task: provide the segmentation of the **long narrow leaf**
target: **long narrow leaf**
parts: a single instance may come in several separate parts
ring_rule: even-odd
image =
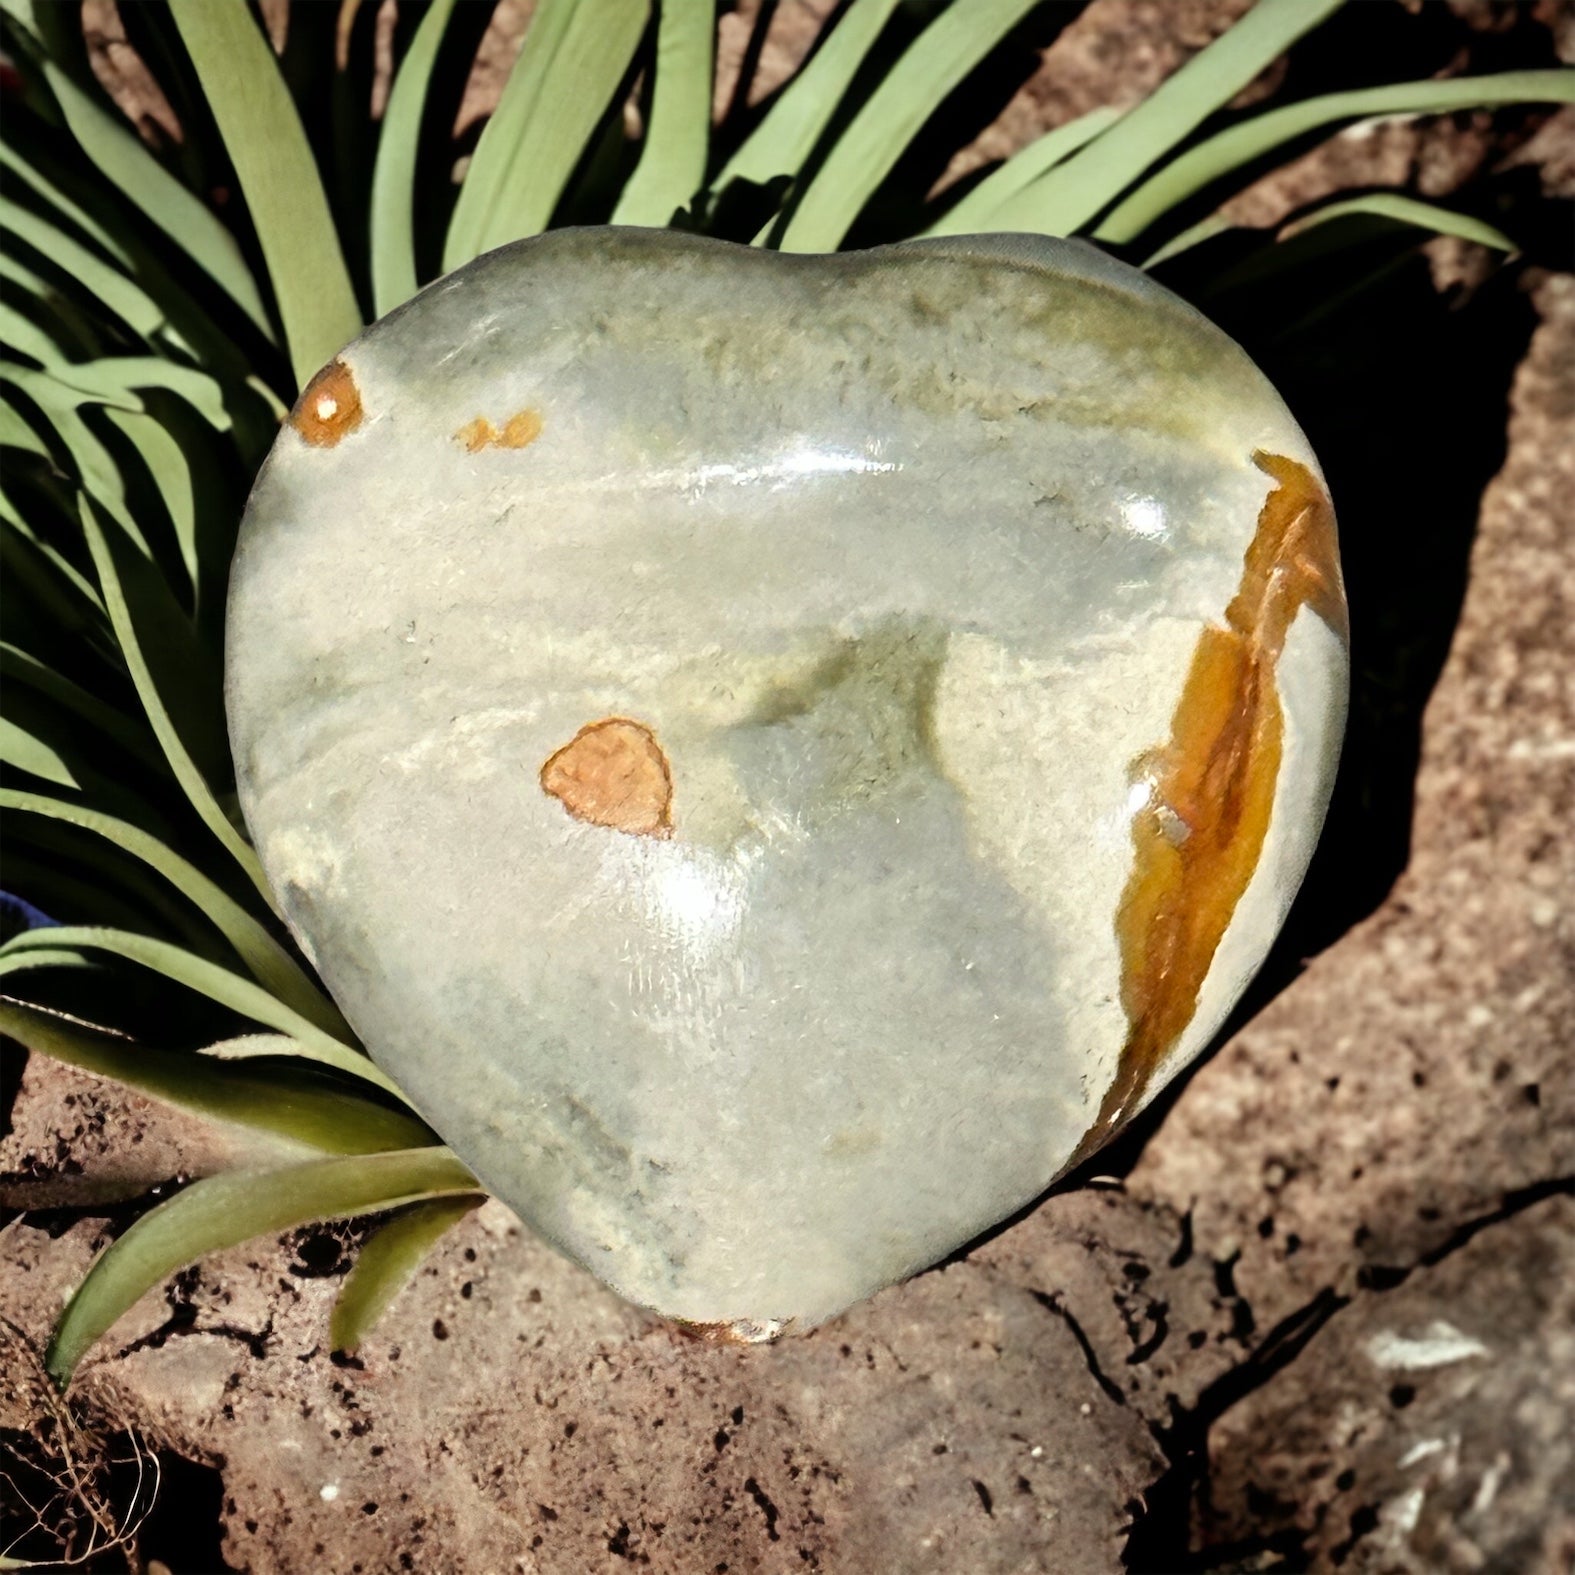
[[[335,1301],[330,1323],[331,1348],[339,1352],[352,1353],[383,1315],[440,1238],[485,1199],[480,1195],[447,1197],[409,1205],[382,1225],[365,1242]]]
[[[476,1190],[476,1180],[446,1148],[432,1148],[339,1159],[316,1160],[261,1173],[236,1173],[202,1179],[143,1216],[99,1257],[63,1314],[46,1354],[46,1371],[64,1389],[84,1354],[139,1298],[173,1272],[206,1254],[267,1234],[326,1219],[379,1210],[435,1196]]]
[[[153,1047],[16,1000],[0,997],[0,1033],[43,1055],[97,1075],[109,1077],[145,1095],[210,1120],[267,1132],[328,1154],[363,1154],[427,1145],[434,1135],[414,1114],[359,1096],[305,1067],[278,1063],[261,1071],[243,1061],[231,1061]]]
[[[84,233],[129,275],[134,269],[133,259],[110,229],[101,223],[62,189],[60,183],[51,179],[38,165],[37,161],[24,158],[17,149],[7,142],[0,141],[0,166],[15,175]]]
[[[1210,184],[1310,132],[1337,123],[1387,115],[1441,113],[1513,103],[1575,103],[1575,70],[1514,71],[1485,76],[1391,85],[1319,96],[1258,114],[1219,133],[1169,163],[1124,200],[1095,231],[1097,238],[1121,245],[1132,241],[1163,215]]]
[[[1377,218],[1471,241],[1483,246],[1508,253],[1517,250],[1513,240],[1495,227],[1474,217],[1399,193],[1378,192],[1332,202],[1299,217],[1281,230],[1281,237],[1289,238],[1330,221],[1354,217]]]
[[[262,248],[296,378],[302,385],[359,330],[362,322],[320,176],[298,116],[274,57],[248,8],[234,0],[181,0],[169,8],[198,76],[236,172]]]
[[[788,251],[831,251],[840,244],[862,208],[941,101],[1031,11],[1038,0],[955,0],[911,45],[836,142],[792,212],[779,244]]]
[[[656,64],[651,113],[639,162],[623,191],[612,215],[612,223],[661,227],[690,202],[704,182],[710,129],[716,16],[714,0],[659,0]]]
[[[950,208],[925,234],[931,236],[974,233],[988,226],[989,217],[1009,199],[1104,131],[1120,117],[1121,111],[1109,106],[1094,109],[1044,134],[1012,156]]]
[[[58,673],[35,657],[11,644],[0,641],[0,679],[32,688],[63,710],[71,712],[91,730],[102,734],[146,765],[157,767],[160,759],[143,730],[117,709]],[[6,801],[0,789],[0,805]]]
[[[233,300],[270,340],[274,333],[258,287],[233,236],[199,198],[164,168],[122,120],[95,100],[53,62],[45,62],[45,75],[68,127],[105,181],[136,206]]]
[[[649,0],[540,0],[498,104],[479,140],[451,219],[443,256],[444,271],[450,271],[483,252],[544,230],[570,176],[628,68],[648,22]]]
[[[61,786],[76,789],[81,785],[62,756],[46,742],[28,731],[10,717],[0,716],[0,762]]]
[[[109,408],[105,419],[128,439],[141,458],[167,511],[194,602],[200,586],[200,565],[197,541],[196,499],[189,459],[180,442],[164,423],[147,414]]]
[[[1300,37],[1327,19],[1345,0],[1259,0],[1251,11],[1216,41],[1197,54],[1108,131],[1068,161],[1026,188],[991,217],[993,230],[1028,230],[1053,235],[1068,235],[1088,223],[1213,112],[1222,107]]]
[[[854,79],[896,9],[898,0],[853,0],[821,46],[782,92],[778,95],[760,123],[727,161],[712,186],[718,194],[735,180],[763,186],[778,178],[797,176],[841,105]]]
[[[88,926],[68,926],[21,933],[0,948],[0,957],[44,944],[101,951],[144,966],[236,1012],[297,1040],[309,1057],[403,1098],[397,1085],[368,1058],[341,1041],[255,983],[168,942],[132,932]]]
[[[164,310],[136,283],[113,264],[58,226],[8,198],[0,198],[0,232],[8,232],[28,245],[77,287],[74,298],[81,304],[110,313],[138,335],[150,340],[169,324]]]
[[[39,946],[27,952],[0,956],[0,977],[13,973],[53,967],[87,967],[94,966],[92,959],[80,951]]]
[[[112,843],[156,872],[199,908],[227,940],[256,980],[282,1003],[337,1040],[353,1037],[341,1014],[258,921],[197,868],[142,829],[93,809],[0,787],[0,809],[43,816],[85,830]]]
[[[421,22],[396,75],[386,107],[376,156],[370,202],[370,251],[374,309],[380,317],[416,293],[418,285],[414,231],[415,185],[421,132],[429,85],[455,0],[434,0]]]
[[[199,369],[177,364],[159,357],[133,356],[129,357],[101,357],[85,363],[70,363],[51,368],[51,375],[66,386],[119,408],[139,411],[144,407],[133,391],[140,389],[163,388],[183,398],[217,431],[227,431],[232,424],[220,383]]]
[[[106,606],[127,665],[155,733],[174,774],[198,815],[233,857],[267,903],[277,911],[275,900],[254,850],[229,821],[180,736],[154,682],[111,549],[85,497],[80,502],[83,528],[98,572]]]

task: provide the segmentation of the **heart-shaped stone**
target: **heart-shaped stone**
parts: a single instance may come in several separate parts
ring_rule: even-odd
[[[1334,519],[1310,448],[1270,386],[1232,341],[1154,282],[1083,244],[997,236],[804,258],[659,232],[580,229],[504,247],[437,283],[354,341],[304,392],[252,493],[233,570],[227,695],[243,809],[289,921],[366,1045],[489,1188],[562,1249],[638,1304],[746,1338],[809,1325],[936,1260],[1029,1200],[1111,1134],[1210,1040],[1272,943],[1318,836],[1338,749],[1348,675]]]

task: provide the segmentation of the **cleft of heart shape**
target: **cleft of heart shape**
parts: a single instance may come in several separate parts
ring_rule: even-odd
[[[350,344],[305,390],[254,488],[233,565],[226,699],[245,817],[291,926],[371,1053],[489,1188],[537,1230],[632,1301],[723,1336],[754,1339],[807,1327],[943,1257],[1024,1204],[1107,1139],[1208,1044],[1269,949],[1317,840],[1338,756],[1349,673],[1334,516],[1310,447],[1264,376],[1218,328],[1144,276],[1080,243],[982,236],[833,256],[792,256],[662,232],[585,228],[507,246],[440,280]]]

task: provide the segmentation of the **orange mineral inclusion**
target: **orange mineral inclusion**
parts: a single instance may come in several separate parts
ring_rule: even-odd
[[[1122,958],[1122,1000],[1130,1026],[1115,1078],[1083,1150],[1088,1152],[1127,1114],[1196,1012],[1198,995],[1223,936],[1259,862],[1269,825],[1282,752],[1283,716],[1274,672],[1297,610],[1306,604],[1345,638],[1347,625],[1332,506],[1318,481],[1303,464],[1259,450],[1253,459],[1273,480],[1245,557],[1242,579],[1221,626],[1207,627],[1198,642],[1166,743],[1134,762],[1134,778],[1151,783],[1150,797],[1133,821],[1134,866],[1117,911],[1116,925]]]
[[[471,453],[477,453],[488,447],[522,449],[534,441],[541,433],[543,424],[539,411],[527,408],[508,418],[500,429],[485,417],[478,416],[455,433],[453,437]]]
[[[349,367],[337,358],[321,369],[305,387],[290,414],[289,423],[308,444],[318,447],[332,447],[362,424],[364,413],[360,394]]]
[[[650,728],[626,718],[612,717],[583,726],[571,741],[549,757],[540,770],[542,790],[560,801],[569,814],[581,821],[631,834],[665,839],[671,835],[672,778],[668,761]]]

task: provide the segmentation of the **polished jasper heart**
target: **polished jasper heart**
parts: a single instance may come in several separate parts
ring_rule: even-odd
[[[1155,283],[1082,244],[997,236],[803,258],[658,232],[579,229],[506,247],[449,276],[366,332],[310,384],[276,443],[247,508],[230,596],[228,702],[245,815],[291,924],[370,1050],[486,1185],[550,1240],[636,1303],[746,1338],[809,1325],[936,1260],[1014,1210],[1110,1136],[1215,1034],[1279,928],[1320,829],[1338,748],[1348,678],[1334,518],[1308,444],[1265,379],[1227,337]]]

